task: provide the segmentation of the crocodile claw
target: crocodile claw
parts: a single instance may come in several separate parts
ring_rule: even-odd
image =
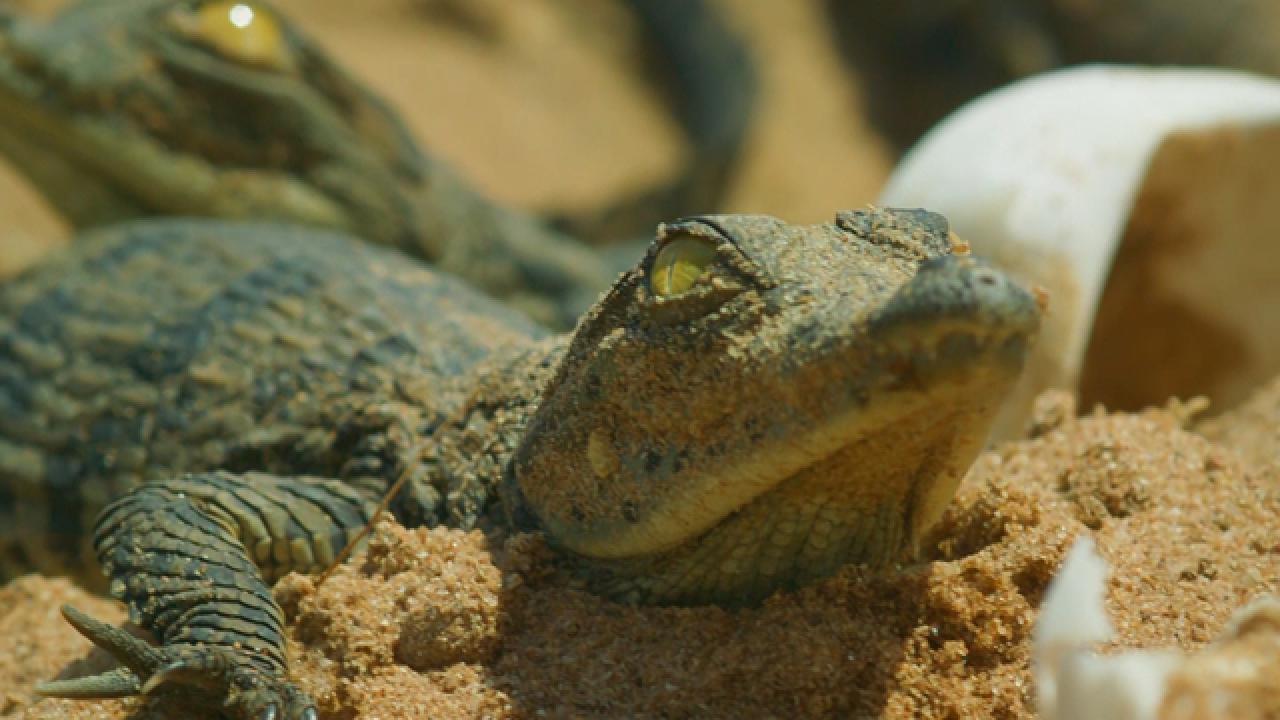
[[[69,606],[63,606],[62,612],[67,621],[89,640],[109,653],[124,666],[94,676],[39,683],[35,690],[43,696],[82,699],[98,699],[149,695],[162,686],[181,687],[221,699],[224,713],[237,720],[317,720],[317,714],[309,698],[298,688],[245,662],[228,649],[211,646],[183,647],[156,647],[118,627],[101,622]]]
[[[150,669],[161,663],[161,651],[121,628],[104,623],[69,606],[62,606],[63,617],[86,638],[109,653],[124,666],[98,675],[74,679],[39,683],[35,691],[44,696],[88,699],[125,697],[144,693],[139,677],[150,673]]]
[[[38,694],[48,697],[55,697],[85,699],[102,699],[128,697],[140,694],[140,684],[136,675],[128,668],[118,668],[98,675],[68,680],[51,681],[38,683],[35,689]]]

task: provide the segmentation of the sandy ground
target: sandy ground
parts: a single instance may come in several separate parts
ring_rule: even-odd
[[[307,578],[287,578],[276,589],[291,618],[293,667],[329,719],[409,717],[838,717],[1020,718],[1033,716],[1028,641],[1046,584],[1075,536],[1090,533],[1113,568],[1107,604],[1120,633],[1115,647],[1205,648],[1236,608],[1261,595],[1280,592],[1280,434],[1280,380],[1240,410],[1190,431],[1183,411],[1074,417],[1070,401],[1055,395],[1043,400],[1033,439],[1004,446],[980,460],[916,567],[888,570],[848,567],[834,578],[749,610],[626,608],[569,589],[551,579],[548,552],[536,537],[491,543],[478,533],[385,528],[365,558],[345,567],[318,589]],[[457,26],[433,22],[420,0],[379,0],[354,7],[336,0],[279,0],[361,76],[399,106],[426,146],[450,160],[487,193],[523,207],[592,206],[676,171],[683,150],[679,135],[627,57],[627,21],[590,0],[525,0],[511,18],[492,16],[497,0],[473,3],[478,17],[498,24],[483,43]],[[723,1],[762,57],[762,109],[727,210],[774,213],[794,221],[816,221],[873,199],[888,169],[888,154],[861,121],[854,88],[825,41],[816,2]],[[0,589],[0,718],[201,717],[198,711],[170,703],[45,701],[33,706],[33,681],[84,670],[87,646],[56,614],[65,601],[106,619],[122,620],[122,609],[59,581],[29,576]],[[7,221],[0,235],[0,274],[33,261],[66,231],[21,184],[0,173],[0,201]],[[1251,652],[1273,663],[1247,687],[1280,697],[1277,638],[1263,634]],[[584,16],[612,28],[604,37],[584,35]],[[1166,717],[1207,717],[1167,708]]]
[[[384,527],[368,552],[317,588],[309,578],[287,577],[275,590],[291,619],[294,670],[329,718],[706,717],[817,717],[1032,718],[1034,694],[1029,668],[1031,631],[1047,584],[1074,538],[1089,533],[1113,569],[1106,605],[1120,635],[1111,649],[1141,647],[1205,648],[1237,608],[1280,588],[1280,467],[1248,462],[1249,448],[1216,443],[1183,428],[1187,413],[1179,409],[1074,418],[1068,397],[1042,397],[1034,437],[983,455],[927,547],[928,562],[885,571],[852,566],[814,587],[775,596],[759,609],[730,612],[716,608],[637,608],[621,606],[567,588],[551,576],[549,552],[538,538],[524,535],[491,546],[480,533]],[[60,581],[29,576],[0,591],[0,634],[14,651],[0,661],[0,716],[47,720],[126,717],[137,701],[29,703],[32,680],[80,670],[87,646],[56,614],[63,601],[117,621],[123,612]],[[1235,650],[1260,668],[1238,684],[1261,699],[1280,693],[1280,621]],[[1227,687],[1193,672],[1178,688],[1200,700]],[[190,708],[162,701],[146,707],[140,717],[203,717]],[[1190,706],[1185,697],[1163,717],[1214,717],[1177,711]]]

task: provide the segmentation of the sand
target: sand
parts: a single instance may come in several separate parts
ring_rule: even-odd
[[[637,608],[618,605],[569,588],[554,576],[551,553],[536,535],[490,540],[478,532],[381,526],[368,551],[317,587],[312,579],[290,575],[275,590],[290,619],[294,670],[328,718],[711,717],[820,717],[1033,718],[1029,639],[1045,588],[1073,539],[1088,533],[1112,568],[1106,605],[1119,636],[1106,650],[1142,647],[1200,651],[1223,632],[1235,610],[1280,588],[1280,467],[1248,461],[1248,447],[1215,442],[1184,427],[1195,407],[1181,404],[1137,414],[1088,413],[1077,419],[1069,396],[1054,392],[1040,398],[1033,437],[982,455],[925,548],[925,561],[913,566],[878,570],[854,565],[813,587],[776,595],[759,608],[731,612],[716,608]],[[0,591],[0,631],[16,651],[0,662],[0,687],[6,687],[0,718],[125,718],[141,701],[82,702],[52,699],[31,706],[31,681],[52,676],[86,655],[87,646],[58,616],[53,607],[65,601],[117,621],[123,613],[57,579],[27,577]],[[1165,718],[1216,717],[1192,711],[1212,693],[1235,687],[1259,718],[1280,684],[1280,619],[1200,657],[1201,668],[1180,674]],[[189,708],[160,701],[147,705],[142,717],[188,717]],[[1231,671],[1231,683],[1205,681]]]

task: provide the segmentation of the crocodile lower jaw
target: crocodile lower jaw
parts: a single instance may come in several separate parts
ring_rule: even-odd
[[[756,603],[778,589],[794,587],[831,574],[847,563],[885,564],[912,556],[923,533],[936,523],[971,463],[985,444],[987,431],[1004,395],[1017,379],[1025,342],[1000,338],[977,348],[982,362],[922,366],[917,356],[915,384],[900,375],[888,386],[876,391],[878,400],[850,411],[796,443],[763,447],[748,460],[753,475],[772,473],[776,481],[741,506],[725,509],[716,506],[716,498],[704,498],[698,508],[719,514],[711,528],[664,551],[623,557],[573,557],[575,572],[593,591],[626,601],[649,603],[747,605]],[[726,468],[722,481],[731,483],[736,468]],[[929,357],[945,360],[941,352]]]

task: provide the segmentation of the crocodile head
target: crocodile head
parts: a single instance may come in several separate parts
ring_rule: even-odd
[[[935,523],[985,439],[993,414],[1019,373],[1041,315],[1035,298],[993,268],[953,250],[944,218],[917,210],[870,210],[840,214],[835,224],[800,227],[762,216],[704,216],[664,225],[645,258],[583,319],[509,467],[505,500],[517,527],[540,526],[595,591],[640,602],[751,604],[775,590],[826,575],[847,562],[885,563],[909,557],[924,531]]]
[[[396,116],[268,6],[260,2],[144,0],[75,3],[47,23],[8,12],[0,17],[0,151],[11,158],[72,223],[81,227],[150,214],[266,218],[344,229],[369,239],[404,247],[422,233],[411,195],[427,170],[423,157]]]

